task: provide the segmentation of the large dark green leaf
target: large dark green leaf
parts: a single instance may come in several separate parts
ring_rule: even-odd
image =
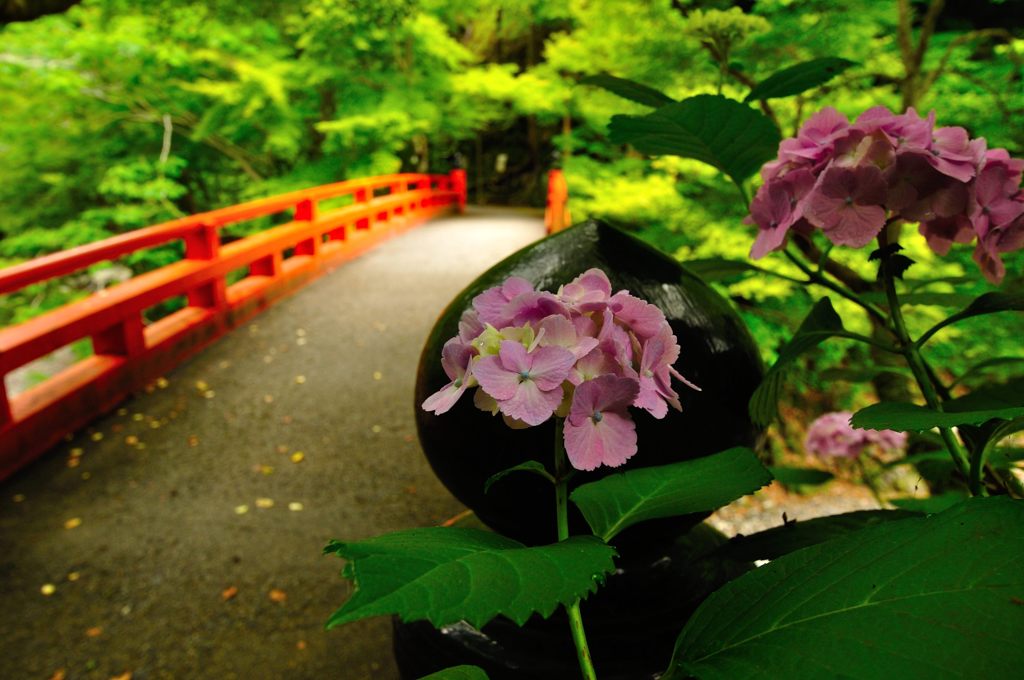
[[[914,497],[898,498],[889,500],[893,505],[904,510],[929,514],[939,513],[951,508],[967,498],[966,492],[957,491],[948,491],[938,495],[918,498]]]
[[[942,412],[923,406],[902,402],[882,402],[865,408],[853,415],[851,422],[854,427],[866,429],[891,429],[901,431],[923,431],[938,427],[955,427],[963,425],[979,425],[993,419],[1011,420],[1024,415],[1024,379],[1016,379],[1004,384],[988,386],[964,396],[945,403]]]
[[[463,619],[479,628],[501,613],[521,625],[533,612],[548,616],[560,604],[567,604],[594,591],[601,580],[614,568],[612,560],[616,550],[592,537],[581,535],[556,544],[529,548],[516,541],[491,532],[474,529],[432,527],[401,531],[357,542],[333,541],[324,549],[348,560],[342,574],[356,583],[352,597],[328,619],[328,628],[371,616],[397,614],[404,622],[425,619],[438,627]]]
[[[641,152],[653,155],[673,155],[695,159],[716,167],[732,179],[737,185],[757,171],[763,163],[775,157],[780,138],[777,128],[766,116],[739,102],[717,95],[698,95],[679,102],[666,105],[645,116],[613,116],[610,126],[610,137],[613,142],[631,144]]]
[[[657,108],[677,101],[653,88],[634,81],[605,74],[584,77],[579,83],[597,86],[631,101],[651,107]]]
[[[801,521],[790,521],[781,526],[747,536],[737,536],[717,550],[715,554],[742,561],[772,560],[794,551],[848,534],[882,522],[916,517],[918,513],[901,510],[865,510]]]
[[[994,357],[980,362],[966,369],[951,385],[951,387],[963,383],[969,383],[974,381],[972,379],[985,374],[992,370],[997,370],[1002,369],[1008,366],[1018,366],[1024,362],[1024,357],[1005,356],[1001,357]]]
[[[843,324],[828,298],[822,298],[812,308],[793,337],[780,352],[776,361],[766,374],[762,382],[752,395],[749,404],[750,417],[758,424],[767,425],[777,417],[779,396],[785,371],[800,355],[814,348],[828,338],[844,332]]]
[[[976,316],[1007,311],[1024,311],[1024,292],[989,292],[978,297],[963,310],[934,325],[919,338],[918,345],[922,345],[941,329],[958,321]]]
[[[691,618],[677,641],[676,651],[665,680],[695,676],[702,680],[758,678],[875,680],[879,678],[1016,678],[1024,661],[1024,647],[1018,643],[1018,633],[1024,629],[1024,549],[1024,503],[1004,498],[974,498],[938,515],[887,522],[786,555],[727,584],[708,598]]]
[[[640,468],[608,476],[598,481],[582,485],[573,491],[570,498],[578,506],[595,534],[607,542],[625,528],[642,521],[712,510],[760,488],[771,481],[771,475],[749,448],[736,447],[710,456],[663,466]]]
[[[719,257],[696,259],[684,261],[682,265],[703,279],[708,282],[737,277],[744,274],[751,273],[763,272],[763,269],[744,260],[736,260]]]
[[[468,665],[461,665],[442,670],[420,678],[420,680],[488,680],[488,677],[484,670],[476,666]]]
[[[824,57],[803,62],[776,72],[755,86],[744,100],[748,102],[795,95],[824,83],[856,63],[846,59],[835,57]]]

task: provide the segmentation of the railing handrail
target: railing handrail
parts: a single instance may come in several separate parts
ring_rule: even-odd
[[[293,208],[306,201],[316,202],[351,195],[364,191],[370,194],[377,189],[388,187],[397,183],[411,183],[428,179],[432,182],[449,182],[449,175],[418,173],[400,173],[388,175],[343,181],[254,200],[145,227],[84,245],[38,257],[0,270],[0,294],[11,293],[32,284],[73,273],[93,264],[118,258],[134,252],[184,238],[203,228],[219,229],[233,223],[281,212]]]

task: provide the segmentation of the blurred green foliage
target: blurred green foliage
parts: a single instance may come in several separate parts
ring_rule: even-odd
[[[741,101],[753,85],[786,66],[817,57],[843,57],[857,64],[809,93],[759,104],[788,136],[815,110],[830,104],[851,117],[876,104],[936,109],[940,125],[960,125],[1019,156],[1024,155],[1024,41],[1020,36],[1022,0],[946,4],[917,66],[900,46],[900,5],[913,16],[911,38],[921,36],[927,3],[904,0],[759,0],[740,4],[711,0],[304,0],[295,3],[169,0],[86,0],[66,13],[0,27],[0,266],[153,223],[251,198],[346,178],[403,170],[447,171],[458,154],[469,167],[471,200],[543,204],[544,174],[553,164],[565,167],[574,218],[598,217],[622,224],[677,258],[746,257],[754,235],[733,185],[718,172],[697,162],[671,157],[648,159],[607,139],[607,124],[614,113],[642,113],[648,109],[578,81],[605,72],[644,83],[677,98],[719,91]],[[809,293],[779,279],[741,275],[714,284],[734,301],[770,361],[813,302]],[[997,323],[979,319],[948,330],[929,349],[935,363],[956,376],[970,364],[990,356],[1020,355],[1021,320],[1001,318]],[[104,279],[93,271],[0,297],[0,325],[14,324],[86,294]],[[905,243],[917,264],[910,278],[967,277],[965,282],[927,284],[920,291],[977,294],[986,289],[965,247],[939,259],[915,236]],[[837,343],[826,345],[813,360],[821,366],[856,366],[871,360]],[[169,247],[142,252],[120,263],[139,273],[178,258],[181,249]],[[868,388],[862,383],[828,382],[827,406],[840,406]],[[852,331],[869,332],[867,321],[840,299],[832,300]],[[834,252],[833,256],[870,278],[875,274],[862,253]],[[942,317],[943,309],[920,306],[913,315],[920,330]],[[225,234],[233,238],[267,226],[267,220],[234,227]],[[765,267],[792,273],[783,258],[769,258]],[[1008,258],[1009,279],[1020,275],[1022,258]],[[984,340],[965,345],[961,338],[980,329]],[[495,169],[497,155],[508,155],[507,171]]]

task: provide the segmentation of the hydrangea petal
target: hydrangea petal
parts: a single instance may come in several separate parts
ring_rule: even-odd
[[[499,407],[502,413],[508,416],[522,421],[530,425],[538,425],[549,419],[561,402],[563,397],[563,391],[560,386],[555,389],[546,391],[542,390],[534,380],[523,380],[518,386],[513,396],[506,400],[498,400]]]

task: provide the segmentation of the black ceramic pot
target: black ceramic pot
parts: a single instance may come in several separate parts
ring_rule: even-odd
[[[501,419],[475,409],[469,392],[450,412],[437,416],[418,408],[425,398],[448,382],[440,364],[441,347],[457,333],[458,319],[476,295],[513,275],[527,279],[538,289],[553,291],[593,266],[606,271],[615,292],[623,289],[662,308],[683,349],[675,368],[703,389],[699,393],[677,384],[684,409],[658,420],[637,409],[632,409],[638,436],[638,453],[620,468],[601,467],[591,472],[577,472],[570,482],[570,488],[621,470],[672,463],[711,454],[733,446],[753,444],[758,432],[747,416],[747,403],[764,371],[756,347],[744,325],[725,299],[672,259],[625,232],[594,220],[571,228],[526,247],[487,271],[456,297],[440,317],[426,343],[419,366],[416,388],[416,416],[420,440],[432,468],[447,488],[491,529],[531,545],[555,541],[554,500],[551,485],[533,474],[508,475],[484,494],[484,483],[492,474],[528,460],[537,460],[552,470],[554,422],[522,430],[510,430]],[[697,515],[688,521],[650,522],[625,530],[615,541],[621,552],[628,552],[630,544],[666,540],[684,533],[703,518]],[[585,533],[586,525],[570,503],[572,533]]]

